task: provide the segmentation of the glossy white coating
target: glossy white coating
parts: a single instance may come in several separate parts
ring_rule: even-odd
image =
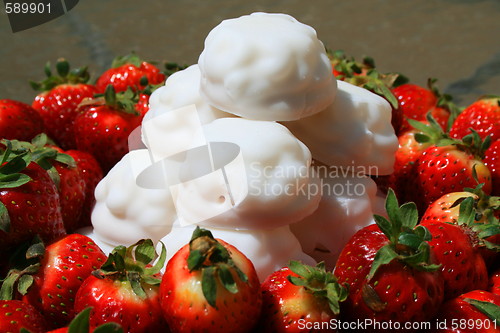
[[[329,107],[313,116],[290,122],[283,122],[298,138],[308,146],[312,153],[314,159],[318,160],[328,165],[347,168],[364,169],[366,174],[377,175],[384,175],[392,173],[395,153],[398,147],[398,141],[391,123],[391,106],[385,99],[365,89],[342,81],[338,81],[338,90],[334,103]]]
[[[321,111],[334,101],[336,89],[336,82],[332,75],[332,68],[323,44],[318,38],[314,29],[285,14],[263,13],[255,13],[237,18],[224,20],[209,33],[205,41],[205,47],[198,60],[201,73],[201,94],[210,104],[220,109],[249,119],[278,121],[299,119]]]

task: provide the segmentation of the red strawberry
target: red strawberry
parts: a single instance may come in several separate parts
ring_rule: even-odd
[[[393,189],[399,198],[406,202],[406,188],[409,180],[414,171],[414,166],[415,162],[420,156],[425,149],[432,144],[429,142],[420,143],[415,139],[415,135],[419,135],[422,133],[416,130],[412,130],[406,132],[398,137],[399,145],[398,149],[395,154],[394,170],[392,174],[387,176],[378,176],[375,180],[380,189],[385,193],[389,187]]]
[[[44,317],[31,305],[18,300],[0,300],[0,332],[21,332],[22,327],[32,333],[46,333],[45,321]]]
[[[488,134],[493,142],[500,139],[500,97],[496,96],[485,96],[475,102],[467,107],[458,115],[450,129],[450,135],[453,137],[458,139],[471,133],[470,128],[474,129],[482,139],[485,139]]]
[[[408,83],[397,86],[392,91],[398,101],[399,108],[404,116],[403,122],[400,128],[400,134],[412,128],[406,118],[413,119],[419,121],[426,121],[426,117],[429,112],[432,116],[440,125],[445,130],[446,130],[450,114],[450,112],[445,108],[438,106],[440,97],[438,92],[433,85],[435,80],[430,79],[428,83],[429,88],[425,88],[415,84]],[[444,98],[449,99],[446,95]]]
[[[426,227],[433,237],[429,242],[437,261],[441,265],[441,269],[444,280],[445,292],[445,299],[451,299],[465,292],[477,289],[486,289],[488,281],[488,275],[486,265],[480,253],[473,247],[471,238],[466,233],[466,229],[462,229],[460,226],[447,223],[433,222],[424,222],[420,224]]]
[[[474,290],[459,296],[443,304],[442,308],[438,313],[436,320],[442,326],[434,332],[458,333],[490,333],[499,332],[500,318],[500,296],[481,290]]]
[[[88,307],[92,307],[90,315],[90,325],[91,330],[104,323],[115,322],[121,325],[125,332],[166,332],[168,329],[162,315],[159,298],[159,286],[161,279],[159,273],[165,262],[166,254],[164,246],[159,259],[154,266],[148,265],[157,257],[152,240],[142,240],[127,248],[120,246],[115,248],[101,268],[93,273],[85,280],[76,294],[74,311],[80,312]]]
[[[26,252],[27,264],[21,263],[20,268],[16,267],[9,272],[9,276],[2,286],[2,290],[12,290],[17,282],[17,292],[22,295],[22,300],[36,307],[51,322],[47,323],[53,328],[60,327],[68,324],[75,315],[73,306],[76,294],[84,279],[105,262],[106,256],[100,248],[88,237],[80,234],[70,234],[44,248],[42,243],[34,243]],[[39,258],[39,263],[28,260]],[[39,267],[37,271],[33,272],[35,267]],[[31,274],[32,280],[26,278]],[[26,285],[26,281],[31,282]]]
[[[496,140],[496,141],[492,143],[490,147],[485,151],[483,162],[487,166],[491,173],[492,181],[492,194],[500,197],[500,140]]]
[[[43,121],[38,112],[29,105],[21,102],[8,99],[0,99],[0,139],[15,139],[23,141],[29,141],[44,130]]]
[[[143,117],[136,109],[135,105],[138,101],[138,96],[130,90],[122,93],[115,94],[113,86],[109,85],[105,95],[105,99],[95,100],[93,103],[82,105],[79,109],[80,114],[76,117],[74,124],[74,129],[77,145],[77,149],[88,152],[96,158],[105,174],[129,151],[128,144],[128,137],[131,132],[140,125]]]
[[[131,54],[126,56],[116,58],[113,62],[112,67],[103,73],[96,81],[96,87],[99,93],[104,93],[109,84],[113,85],[116,92],[126,91],[129,87],[136,91],[144,89],[148,84],[155,85],[164,83],[166,77],[155,65],[141,60],[136,54]]]
[[[94,189],[103,177],[102,169],[96,159],[89,153],[78,150],[69,150],[65,152],[74,159],[82,177],[83,177],[85,185],[84,190],[85,194],[84,195],[85,198],[79,220],[75,225],[75,229],[91,225],[91,212],[95,202]]]
[[[426,149],[417,160],[415,164],[415,171],[412,178],[408,183],[412,201],[416,203],[420,211],[424,211],[426,207],[446,193],[461,191],[466,187],[473,188],[479,183],[484,183],[483,189],[485,193],[491,193],[491,173],[481,160],[482,155],[487,146],[487,141],[481,142],[476,133],[473,140],[469,137],[464,137],[462,141],[456,141],[449,139],[445,139],[439,143],[431,146]],[[472,141],[474,143],[465,143]]]
[[[389,321],[402,323],[427,321],[433,317],[438,310],[443,299],[444,291],[443,279],[438,265],[434,264],[432,252],[427,241],[431,238],[429,233],[423,226],[417,226],[418,216],[415,205],[410,203],[399,206],[393,191],[389,190],[386,201],[386,209],[390,220],[375,215],[377,224],[371,225],[360,230],[349,241],[340,254],[334,273],[338,278],[339,283],[346,283],[350,285],[349,297],[341,310],[341,314],[346,320],[371,319],[383,322]]]
[[[310,332],[313,327],[330,324],[336,318],[340,310],[340,303],[348,297],[348,290],[337,283],[336,277],[331,272],[326,272],[324,264],[320,263],[315,267],[306,266],[298,262],[292,261],[289,266],[271,274],[261,285],[263,300],[262,312],[257,332]],[[326,329],[315,329],[314,332],[327,332],[332,330]]]
[[[65,153],[64,155],[68,157],[62,162],[57,160],[51,161],[59,176],[59,181],[58,188],[60,196],[62,218],[67,232],[74,232],[79,226],[79,220],[82,214],[86,194],[85,181],[84,176],[72,156]]]
[[[172,332],[251,332],[257,322],[261,309],[262,300],[260,290],[260,284],[254,267],[250,260],[234,247],[220,240],[215,240],[209,230],[197,228],[194,232],[190,243],[181,248],[168,262],[160,287],[162,310]]]
[[[76,146],[73,130],[73,122],[77,114],[77,106],[86,98],[92,98],[96,92],[95,87],[86,83],[89,81],[89,75],[86,68],[81,68],[70,71],[69,63],[63,59],[59,59],[56,64],[56,69],[59,76],[52,76],[50,68],[50,64],[46,64],[45,71],[47,75],[47,79],[39,83],[32,82],[32,87],[36,90],[42,92],[35,99],[32,104],[33,108],[39,112],[43,119],[47,134],[59,144],[63,149],[70,149]]]
[[[500,248],[500,226],[497,215],[500,213],[500,198],[486,195],[482,190],[482,186],[480,185],[473,189],[469,189],[463,192],[453,192],[444,195],[429,206],[422,217],[422,224],[437,222],[452,223],[460,226],[463,231],[472,239],[472,244],[479,252],[488,266],[495,262]]]
[[[489,285],[488,290],[493,293],[499,295],[500,295],[500,269],[498,269],[492,273],[489,279]]]
[[[12,143],[4,141],[8,149],[0,155],[0,246],[3,251],[26,240],[30,240],[35,234],[39,234],[43,240],[49,242],[66,234],[62,218],[59,194],[55,184],[47,172],[37,164],[32,161],[31,153],[27,151],[16,155],[11,151]]]

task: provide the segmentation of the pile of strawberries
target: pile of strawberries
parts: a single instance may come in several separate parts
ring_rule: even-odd
[[[73,232],[89,224],[95,186],[128,150],[128,136],[140,123],[148,108],[149,94],[174,71],[183,68],[169,63],[164,72],[154,65],[131,56],[117,58],[112,67],[90,84],[87,67],[71,70],[66,60],[56,62],[56,75],[46,66],[47,79],[31,86],[41,91],[30,105],[10,100],[0,100],[0,250],[13,255],[1,257],[0,332],[209,332],[393,332],[500,332],[500,106],[500,96],[484,96],[465,108],[456,107],[450,96],[438,93],[433,79],[424,87],[411,83],[400,74],[378,73],[372,58],[358,62],[339,51],[330,53],[334,76],[365,88],[387,99],[393,108],[392,124],[399,140],[393,174],[387,176],[371,175],[386,196],[386,216],[375,216],[376,223],[358,231],[345,246],[333,271],[326,270],[323,262],[314,267],[293,261],[260,283],[252,263],[234,246],[213,238],[209,230],[196,229],[190,242],[175,254],[165,267],[165,247],[144,239],[129,247],[118,246],[107,256],[90,238]]]

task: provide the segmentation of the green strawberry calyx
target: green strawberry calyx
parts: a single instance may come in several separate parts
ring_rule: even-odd
[[[210,306],[217,308],[216,302],[218,285],[222,285],[224,289],[233,294],[239,293],[238,285],[233,274],[234,271],[238,279],[245,283],[248,283],[248,278],[244,272],[235,264],[228,250],[217,240],[213,236],[209,230],[198,227],[193,232],[189,245],[190,250],[187,260],[187,266],[190,272],[197,271],[201,271],[202,280],[201,282],[203,295]]]
[[[476,198],[470,196],[459,200],[459,214],[457,224],[465,227],[474,232],[473,236],[475,242],[480,246],[496,252],[500,252],[500,244],[490,241],[491,237],[500,235],[500,220],[495,216],[495,212],[500,209],[500,198],[486,195],[482,190],[483,184],[479,184],[475,189],[466,188],[466,190],[475,194],[476,194]],[[483,222],[483,217],[487,218]],[[456,204],[455,202],[452,206]]]
[[[388,264],[394,260],[398,260],[406,265],[418,270],[431,272],[437,270],[441,267],[431,262],[431,250],[428,242],[432,237],[427,228],[418,224],[418,212],[415,204],[411,201],[400,206],[392,189],[389,189],[386,200],[385,206],[389,219],[379,215],[373,215],[377,225],[389,240],[388,244],[380,248],[376,254],[369,273],[367,277],[368,281],[372,279],[381,266]]]
[[[165,62],[164,64],[164,68],[163,73],[164,73],[166,77],[168,77],[176,72],[186,69],[189,66],[187,65],[179,65],[178,63],[174,62]]]
[[[480,159],[484,158],[484,154],[491,144],[491,138],[489,135],[483,140],[475,130],[471,128],[471,133],[465,136],[461,139],[452,138],[448,133],[444,132],[439,124],[432,116],[430,112],[426,115],[427,124],[413,119],[407,119],[410,125],[418,131],[415,134],[415,140],[420,143],[429,143],[439,147],[450,146],[455,146],[458,150],[463,151]]]
[[[166,259],[166,250],[165,246],[161,241],[161,252],[158,256],[152,239],[143,239],[128,247],[122,245],[115,247],[108,257],[107,261],[102,265],[100,269],[95,270],[92,275],[100,279],[108,278],[118,281],[128,281],[132,289],[136,295],[142,298],[148,298],[144,287],[158,286],[162,280],[159,274],[165,263]]]
[[[21,172],[32,162],[36,163],[45,169],[58,188],[60,177],[57,171],[53,165],[53,161],[58,161],[71,167],[75,167],[75,163],[72,157],[66,154],[61,153],[55,149],[47,145],[47,138],[45,134],[41,134],[33,139],[32,143],[15,140],[0,140],[0,146],[4,146],[5,150],[0,150],[0,189],[8,189],[17,188],[27,183],[33,179]],[[0,201],[0,230],[6,232],[10,232],[10,219],[6,205]]]
[[[366,89],[386,99],[394,109],[398,109],[398,101],[390,89],[405,83],[409,80],[404,76],[398,73],[391,73],[383,74],[377,71],[373,58],[369,57],[364,57],[361,64],[352,57],[347,57],[342,50],[338,50],[334,51],[327,49],[327,54],[334,69],[341,74],[337,78],[344,81]]]
[[[17,247],[10,259],[10,269],[0,288],[0,300],[9,300],[14,299],[15,292],[21,295],[25,295],[33,283],[33,275],[37,273],[41,266],[40,262],[45,253],[45,246],[40,237],[36,235],[31,242],[26,242]]]
[[[292,284],[303,287],[308,292],[313,294],[318,300],[327,300],[330,310],[335,314],[339,314],[340,310],[340,303],[346,300],[349,294],[348,289],[348,284],[342,285],[338,283],[336,276],[332,273],[326,271],[324,262],[320,262],[314,267],[303,264],[297,261],[290,261],[288,266],[290,270],[299,276],[289,275],[287,278]]]
[[[43,91],[48,91],[59,85],[66,84],[84,84],[88,83],[90,79],[90,75],[86,66],[79,68],[71,69],[69,62],[65,59],[62,58],[57,60],[55,67],[57,75],[53,75],[51,68],[51,63],[47,62],[44,68],[44,71],[47,77],[43,80],[38,82],[34,81],[30,81],[31,87],[36,91],[45,92]]]
[[[115,110],[129,114],[135,115],[137,116],[141,114],[136,110],[136,105],[139,101],[141,92],[133,90],[130,86],[125,91],[121,92],[117,92],[112,84],[109,84],[106,88],[104,94],[95,94],[93,99],[88,100],[83,103],[86,105],[93,105],[97,106],[101,105],[105,105]],[[151,85],[147,85],[147,88],[150,89]]]

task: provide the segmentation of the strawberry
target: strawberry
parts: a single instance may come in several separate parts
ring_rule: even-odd
[[[365,227],[354,234],[342,251],[337,262],[334,272],[338,279],[339,283],[346,283],[350,285],[349,298],[342,304],[341,315],[347,320],[370,319],[383,322],[391,321],[400,323],[426,321],[434,316],[442,302],[444,294],[443,278],[438,266],[433,259],[433,255],[429,245],[430,234],[424,226],[417,226],[418,216],[414,203],[407,203],[399,206],[393,191],[389,190],[386,201],[386,208],[389,219],[375,215],[376,224]]]
[[[55,183],[58,190],[60,200],[61,212],[65,228],[67,232],[73,232],[78,226],[78,222],[82,212],[85,198],[85,183],[84,176],[72,156],[66,153],[61,149],[48,143],[48,137],[44,134],[40,134],[33,139],[31,143],[23,142],[16,143],[25,149],[29,149],[35,162],[40,165],[49,172],[49,174]]]
[[[52,179],[46,171],[36,163],[32,161],[32,154],[27,150],[21,153],[12,151],[13,141],[2,141],[8,147],[0,156],[0,249],[5,250],[26,240],[30,240],[37,233],[45,241],[49,242],[66,234],[62,218],[59,194],[56,186]]]
[[[473,247],[471,238],[466,234],[466,230],[457,225],[447,223],[433,222],[424,222],[420,224],[426,227],[433,236],[429,243],[437,261],[441,265],[441,269],[445,284],[445,299],[451,299],[465,292],[476,289],[486,289],[488,281],[488,275],[486,265],[480,253]]]
[[[86,67],[75,69],[70,71],[70,65],[65,59],[59,59],[56,64],[56,68],[58,76],[53,76],[48,62],[45,68],[46,80],[39,82],[31,82],[32,87],[36,90],[41,92],[35,98],[32,104],[33,108],[39,112],[43,120],[47,134],[53,139],[64,149],[70,149],[76,146],[73,130],[73,122],[77,114],[77,106],[86,98],[92,98],[96,92],[95,87],[87,83],[90,77]]]
[[[422,217],[421,224],[437,222],[451,223],[460,226],[463,231],[472,239],[472,244],[479,252],[488,266],[495,262],[500,248],[500,224],[498,220],[498,216],[500,212],[500,198],[489,196],[482,190],[482,185],[478,185],[476,188],[472,189],[467,188],[465,192],[453,192],[444,195],[429,206]]]
[[[394,170],[393,173],[387,176],[379,176],[374,179],[385,194],[389,187],[393,189],[397,195],[398,198],[402,198],[405,202],[407,193],[406,186],[411,176],[414,172],[414,166],[415,162],[420,156],[425,149],[432,144],[429,142],[418,142],[415,137],[415,135],[421,135],[421,132],[413,129],[402,134],[398,138],[399,146],[395,154]]]
[[[67,232],[74,232],[79,226],[80,228],[79,220],[82,214],[84,204],[86,196],[86,181],[82,172],[82,171],[71,154],[66,153],[62,154],[57,154],[57,157],[61,155],[66,156],[63,162],[56,160],[51,161],[59,176],[58,188],[60,196],[61,210],[64,225]]]
[[[18,300],[0,300],[0,332],[21,332],[21,329],[25,329],[32,333],[46,333],[45,321],[44,317],[31,305]]]
[[[491,173],[492,181],[492,194],[500,197],[500,140],[496,140],[496,141],[492,143],[490,147],[485,151],[484,156],[483,163],[487,166]]]
[[[47,332],[48,333],[89,333],[90,331],[89,317],[90,317],[91,308],[86,308],[75,316],[68,326],[63,327]],[[123,330],[119,324],[115,323],[107,323],[97,327],[91,332],[98,333],[123,333]]]
[[[474,290],[461,295],[444,303],[436,318],[436,322],[443,326],[438,328],[435,332],[459,333],[471,332],[470,333],[492,333],[500,331],[500,296],[481,290]]]
[[[78,234],[70,234],[49,245],[45,248],[42,242],[36,242],[27,249],[25,261],[16,260],[19,264],[12,269],[1,287],[3,298],[10,298],[15,297],[14,290],[21,295],[22,300],[34,306],[48,319],[50,327],[60,327],[68,324],[75,315],[73,306],[76,294],[84,279],[105,262],[106,256],[103,252],[89,237]]]
[[[38,112],[29,105],[21,102],[8,99],[0,99],[0,139],[15,139],[23,141],[29,141],[44,130],[43,121]]]
[[[114,249],[100,269],[94,272],[85,280],[76,294],[74,310],[79,313],[88,307],[92,307],[90,314],[90,328],[94,329],[101,324],[112,322],[120,324],[126,332],[163,332],[168,331],[160,306],[159,293],[159,286],[161,279],[160,270],[164,265],[166,257],[166,251],[164,245],[158,261],[153,267],[149,264],[157,257],[152,240],[141,240],[129,247],[119,246]]]
[[[467,107],[458,115],[450,129],[450,135],[455,138],[460,138],[470,134],[470,128],[474,129],[483,140],[488,136],[490,136],[493,142],[500,139],[500,96],[484,96],[479,99]]]
[[[113,85],[115,91],[120,92],[125,91],[129,88],[137,91],[142,90],[149,84],[151,85],[155,85],[164,83],[166,79],[165,75],[153,64],[142,60],[136,55],[133,53],[129,55],[115,58],[110,69],[106,70],[96,81],[96,88],[99,93],[104,93],[109,84]]]
[[[168,262],[160,287],[162,310],[172,332],[251,332],[257,322],[261,309],[262,299],[260,291],[260,285],[256,271],[251,261],[233,246],[222,241],[214,239],[210,231],[197,227],[193,233],[190,243],[181,248]]]
[[[436,80],[432,79],[428,79],[428,89],[412,83],[406,83],[398,86],[392,89],[392,92],[398,100],[398,107],[401,111],[404,117],[399,133],[403,133],[413,127],[408,123],[407,118],[416,120],[417,121],[426,121],[427,114],[430,112],[432,116],[445,131],[447,128],[450,115],[450,111],[443,105],[450,101],[451,97],[447,95],[440,96],[440,94],[434,86]]]
[[[493,293],[499,295],[500,295],[500,269],[497,269],[497,270],[493,272],[489,278],[489,283],[488,290]]]
[[[91,212],[95,203],[94,189],[104,176],[102,170],[96,159],[89,153],[78,150],[69,150],[64,153],[70,155],[74,159],[82,177],[83,177],[85,185],[84,188],[84,200],[82,210],[78,221],[73,229],[75,230],[79,228],[91,225]],[[71,226],[65,225],[71,230]]]
[[[139,126],[144,115],[138,112],[135,105],[138,101],[138,95],[130,90],[122,93],[115,93],[113,86],[109,85],[103,98],[98,99],[88,104],[82,105],[79,109],[80,114],[76,118],[74,124],[74,132],[76,137],[77,149],[88,152],[97,159],[105,175],[128,151],[128,136],[135,128]]]
[[[424,211],[426,207],[443,195],[452,192],[461,191],[467,187],[473,188],[479,183],[484,183],[483,190],[486,194],[491,192],[491,173],[481,160],[481,159],[489,143],[489,139],[482,142],[477,133],[471,135],[465,137],[461,140],[454,140],[445,138],[437,143],[432,145],[425,150],[415,162],[414,171],[412,177],[408,183],[411,197],[405,199],[410,199],[416,203],[420,211]]]
[[[262,312],[258,328],[258,332],[310,332],[313,326],[330,325],[331,321],[336,318],[340,310],[340,303],[347,298],[348,290],[344,287],[338,284],[336,277],[325,269],[324,263],[320,263],[315,267],[308,266],[292,260],[287,266],[268,276],[261,286],[263,301]],[[317,332],[326,332],[331,330],[325,328],[324,330],[316,329]]]

